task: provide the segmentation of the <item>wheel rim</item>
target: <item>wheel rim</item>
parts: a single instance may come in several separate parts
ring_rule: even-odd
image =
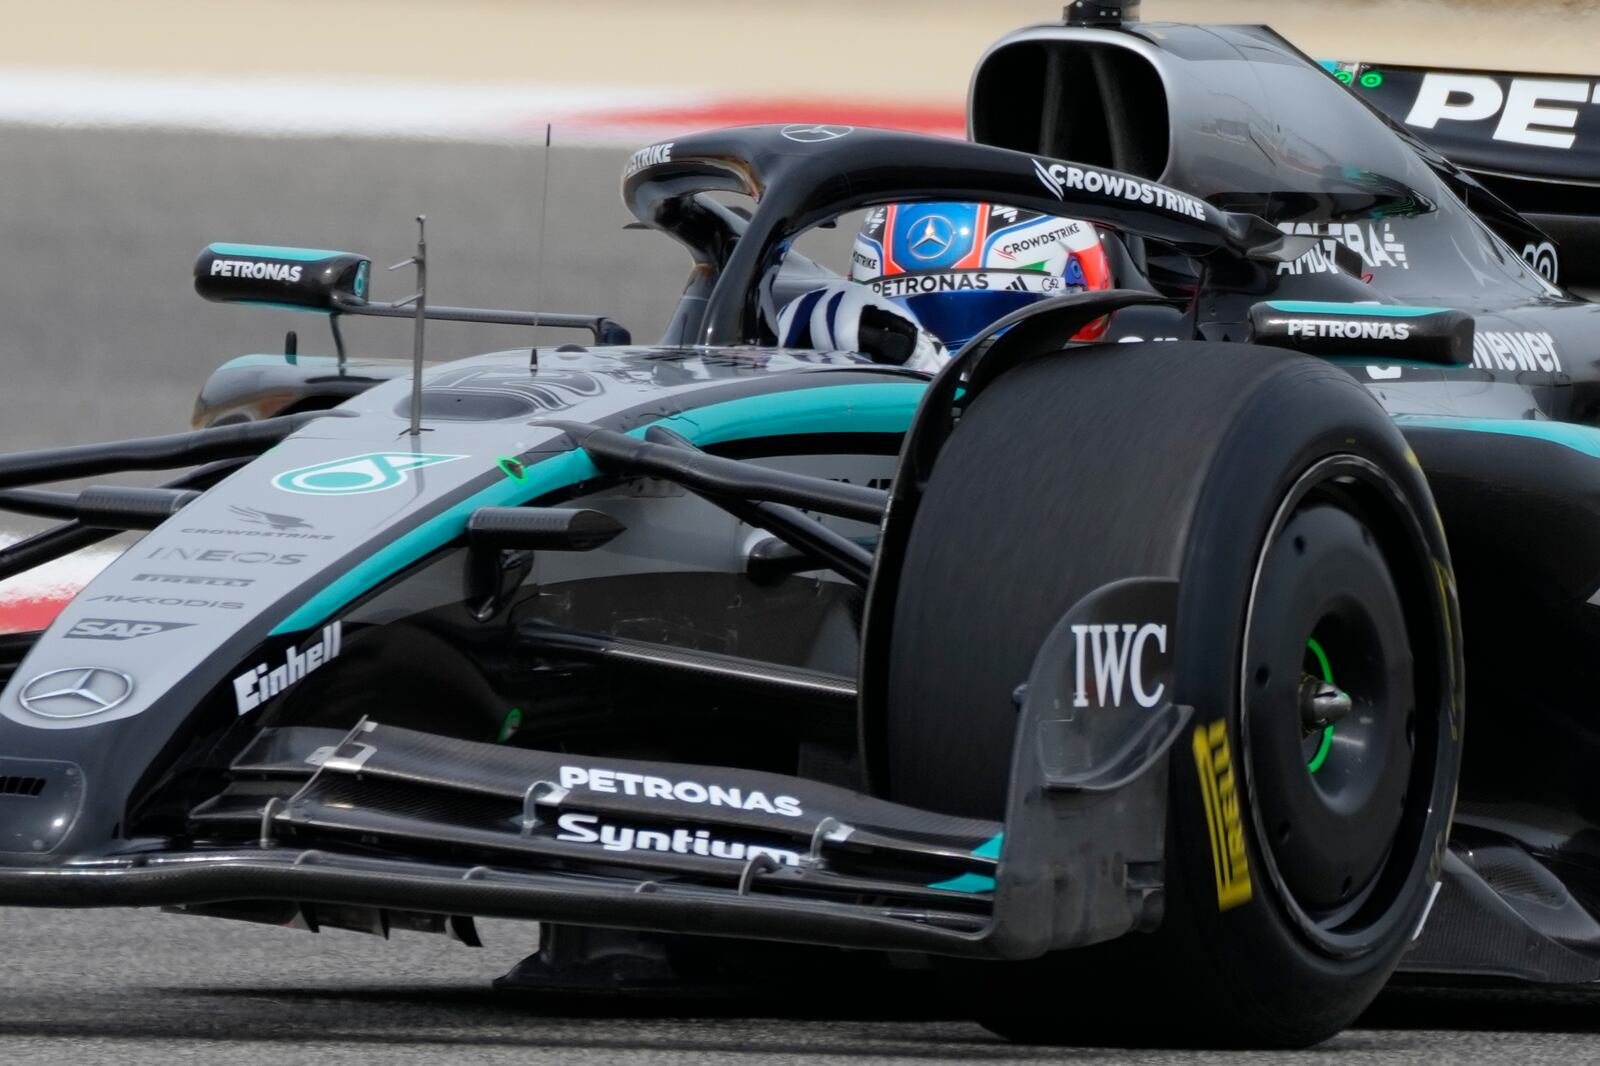
[[[1438,744],[1437,729],[1419,726],[1419,682],[1413,663],[1411,631],[1415,624],[1389,561],[1426,546],[1408,505],[1395,483],[1369,461],[1347,454],[1317,462],[1287,493],[1258,555],[1242,650],[1240,726],[1243,768],[1264,873],[1291,922],[1316,946],[1333,955],[1358,954],[1385,940],[1423,844]]]

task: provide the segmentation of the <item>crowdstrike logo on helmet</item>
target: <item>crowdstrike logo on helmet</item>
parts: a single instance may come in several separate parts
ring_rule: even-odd
[[[1035,232],[996,246],[996,251],[1005,258],[1012,259],[1019,254],[1064,244],[1070,238],[1081,232],[1082,223],[1066,220],[1063,224],[1040,232]]]

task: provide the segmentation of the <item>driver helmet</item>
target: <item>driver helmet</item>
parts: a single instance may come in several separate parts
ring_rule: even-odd
[[[854,243],[849,277],[909,310],[919,322],[953,351],[994,321],[1028,304],[1066,293],[1112,288],[1114,278],[1094,224],[998,204],[931,202],[879,206],[868,212]],[[1074,339],[1091,340],[1106,329],[1103,317],[1081,331]]]

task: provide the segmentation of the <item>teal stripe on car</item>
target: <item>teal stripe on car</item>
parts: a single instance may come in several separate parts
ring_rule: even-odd
[[[1513,419],[1493,419],[1421,415],[1399,415],[1394,419],[1401,428],[1434,428],[1496,434],[1541,440],[1568,448],[1592,458],[1600,459],[1600,429],[1566,422]]]
[[[1268,301],[1268,306],[1276,311],[1289,314],[1333,314],[1354,316],[1403,318],[1420,317],[1448,310],[1444,308],[1352,303],[1343,302],[1299,301]]]
[[[701,446],[754,438],[826,432],[905,433],[927,385],[921,381],[804,388],[725,401],[655,421]],[[530,465],[521,480],[504,479],[491,484],[373,552],[305,602],[271,631],[275,635],[315,628],[339,610],[396,573],[461,536],[471,513],[481,506],[517,506],[600,475],[584,452],[575,449]],[[632,436],[643,437],[647,425],[629,431]]]
[[[964,873],[956,877],[945,881],[928,884],[928,888],[970,893],[992,892],[996,886],[995,879],[989,876],[970,873]]]
[[[995,879],[991,876],[967,872],[944,881],[928,884],[928,888],[970,893],[990,892],[996,888]],[[1004,833],[1000,833],[972,850],[971,854],[975,857],[1000,860],[1004,837]]]
[[[214,243],[209,246],[209,250],[218,255],[276,259],[306,262],[351,254],[342,251],[303,248],[230,243]]]

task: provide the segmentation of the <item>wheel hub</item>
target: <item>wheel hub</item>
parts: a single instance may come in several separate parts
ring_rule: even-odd
[[[1341,913],[1357,906],[1385,864],[1401,821],[1411,765],[1411,662],[1403,612],[1382,556],[1368,530],[1355,517],[1333,506],[1313,505],[1292,514],[1264,557],[1248,643],[1251,671],[1246,700],[1250,729],[1249,760],[1267,848],[1286,889],[1314,921],[1337,921]]]
[[[1302,728],[1308,732],[1319,736],[1350,714],[1353,706],[1350,696],[1329,682],[1309,674],[1302,674],[1298,695]]]

